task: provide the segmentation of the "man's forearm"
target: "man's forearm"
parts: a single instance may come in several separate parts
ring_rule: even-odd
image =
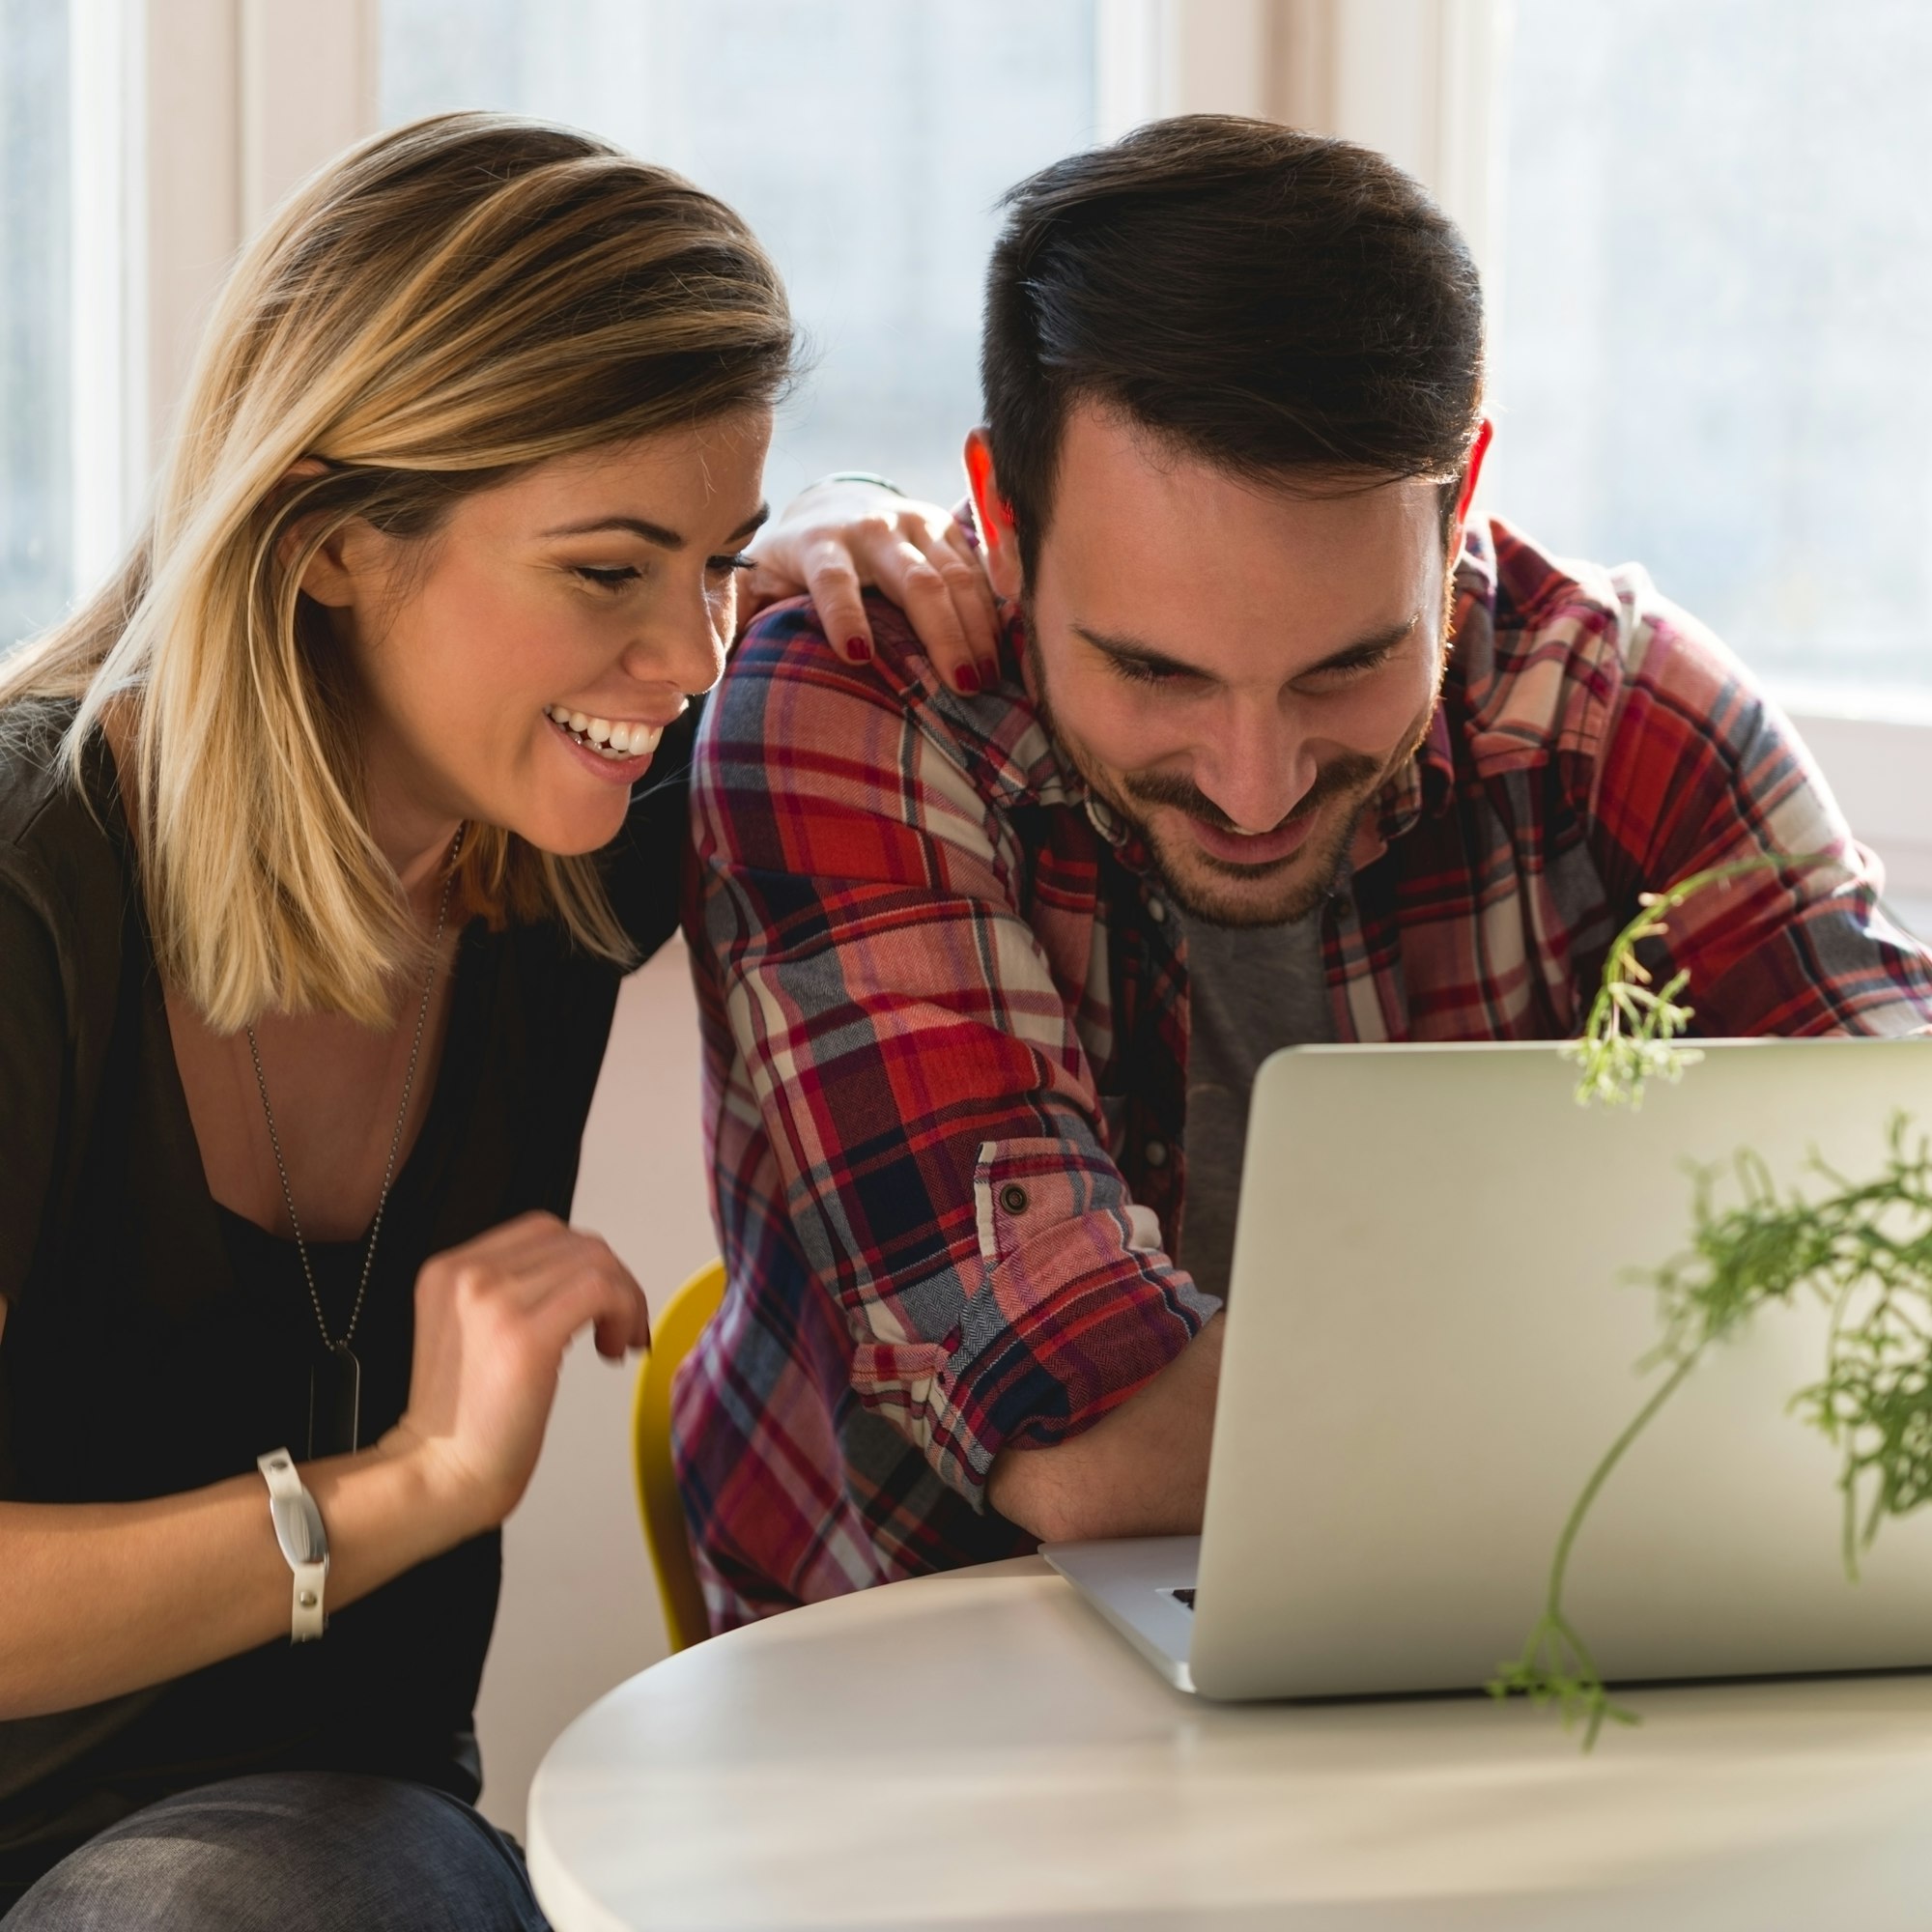
[[[1202,1524],[1224,1322],[1217,1314],[1179,1357],[1124,1404],[1088,1431],[1052,1448],[1004,1448],[994,1460],[987,1480],[987,1501],[999,1514],[1045,1541],[1078,1541],[1123,1536],[1196,1533]]]

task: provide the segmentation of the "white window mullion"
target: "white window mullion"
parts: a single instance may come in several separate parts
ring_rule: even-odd
[[[131,214],[139,200],[144,153],[143,9],[125,0],[70,0],[69,160],[71,226],[70,394],[72,582],[84,592],[106,574],[128,542],[145,483],[148,460],[145,369],[145,236]]]
[[[331,157],[375,130],[377,123],[379,22],[378,0],[332,0],[325,7],[308,0],[240,0],[241,164],[242,209],[244,232],[252,233],[292,187]]]
[[[144,184],[129,248],[145,258],[145,431],[154,463],[159,462],[211,303],[242,240],[239,169],[238,7],[231,0],[133,0],[147,21],[143,73],[147,134]]]
[[[145,33],[129,39],[133,102],[146,126],[145,162],[125,203],[123,271],[142,299],[128,304],[139,383],[128,394],[128,419],[142,442],[128,469],[139,492],[163,445],[214,296],[242,244],[288,190],[312,170],[375,128],[377,0],[75,0],[81,9],[122,9]]]

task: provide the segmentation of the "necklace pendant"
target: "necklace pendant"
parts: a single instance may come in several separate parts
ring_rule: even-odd
[[[333,1344],[311,1364],[308,1459],[355,1452],[359,1443],[359,1360],[345,1343]]]

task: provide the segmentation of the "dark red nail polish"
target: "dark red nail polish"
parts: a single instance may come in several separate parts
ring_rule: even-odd
[[[990,691],[996,688],[1000,680],[999,668],[995,661],[982,659],[978,666],[980,687],[984,691]]]
[[[968,695],[977,694],[980,687],[979,673],[972,665],[963,665],[955,671],[955,683],[961,692]]]
[[[865,639],[856,637],[848,639],[846,648],[849,657],[853,662],[862,663],[869,661],[872,654],[870,645]]]

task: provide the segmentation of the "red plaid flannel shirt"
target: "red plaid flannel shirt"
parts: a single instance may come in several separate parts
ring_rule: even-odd
[[[674,1446],[698,1568],[717,1627],[888,1579],[1023,1551],[1031,1540],[983,1507],[984,1477],[1005,1444],[1051,1445],[1090,1426],[1174,1359],[1216,1307],[1168,1257],[1184,1205],[1187,1003],[1183,950],[1140,852],[1056,755],[1013,671],[996,693],[966,699],[941,685],[899,613],[874,600],[877,667],[840,665],[804,604],[780,607],[753,625],[703,721],[693,777],[698,878],[689,925],[706,1037],[705,1110],[729,1292],[675,1388]],[[1343,1040],[1551,1039],[1577,1032],[1610,940],[1641,894],[1707,866],[1764,851],[1840,851],[1843,864],[1748,878],[1676,914],[1651,963],[1690,969],[1699,1030],[1711,1034],[1906,1033],[1932,1022],[1932,962],[1878,910],[1876,864],[1857,848],[1804,748],[1719,642],[1658,597],[1643,574],[1553,562],[1500,522],[1473,534],[1459,566],[1455,645],[1428,742],[1363,816],[1347,878],[1321,917],[1336,1037]]]

